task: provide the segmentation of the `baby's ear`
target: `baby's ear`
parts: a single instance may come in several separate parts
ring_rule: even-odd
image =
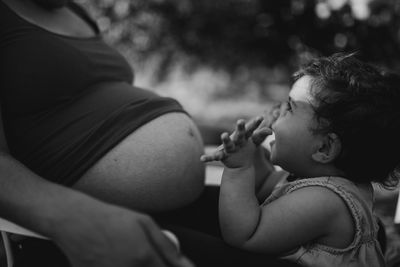
[[[320,163],[329,163],[334,161],[339,155],[341,151],[342,147],[341,142],[337,134],[333,133],[329,133],[320,140],[320,143],[318,149],[312,154],[312,158],[316,161]]]

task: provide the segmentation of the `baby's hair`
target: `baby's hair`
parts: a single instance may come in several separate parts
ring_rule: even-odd
[[[393,187],[397,185],[400,177],[400,169],[398,165],[400,161],[400,76],[394,73],[383,71],[372,65],[363,62],[357,59],[354,54],[340,54],[314,59],[299,70],[295,75],[295,80],[307,75],[312,77],[312,92],[316,103],[312,103],[318,123],[318,128],[312,130],[316,133],[327,133],[332,132],[338,135],[342,144],[342,150],[335,162],[336,167],[343,171],[349,179],[357,183],[376,182],[386,187]]]

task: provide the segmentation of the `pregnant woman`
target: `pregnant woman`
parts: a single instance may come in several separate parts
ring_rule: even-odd
[[[90,254],[88,246],[83,247],[85,235],[93,241],[88,235],[94,232],[81,225],[98,225],[97,236],[110,232],[108,238],[117,240],[117,234],[109,229],[117,228],[117,222],[112,220],[116,208],[124,219],[129,217],[134,229],[138,214],[97,201],[88,194],[106,202],[149,213],[165,212],[186,205],[199,196],[203,189],[204,179],[204,168],[198,159],[203,152],[203,144],[197,128],[189,116],[175,100],[159,96],[151,92],[132,86],[134,76],[130,67],[121,55],[104,43],[96,24],[79,5],[67,0],[0,0],[0,102],[1,108],[0,153],[0,215],[49,236],[59,244],[73,262],[83,254]],[[79,246],[72,239],[78,232],[83,236]],[[150,243],[154,246],[165,240],[157,235]],[[56,223],[58,229],[69,228],[63,233],[50,229]],[[147,244],[146,240],[138,238],[138,243]],[[105,263],[99,257],[97,266]],[[110,251],[103,255],[117,254]],[[120,221],[122,234],[124,226]],[[123,255],[114,258],[125,259]],[[92,266],[86,263],[82,266]]]

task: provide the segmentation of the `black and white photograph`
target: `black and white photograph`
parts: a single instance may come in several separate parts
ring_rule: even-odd
[[[0,267],[400,267],[400,1],[392,0],[0,0]]]

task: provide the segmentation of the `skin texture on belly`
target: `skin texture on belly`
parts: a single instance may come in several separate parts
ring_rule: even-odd
[[[74,188],[83,191],[103,200],[145,212],[155,212],[166,211],[186,205],[198,197],[204,187],[204,164],[199,160],[203,152],[203,143],[197,127],[185,113],[167,113],[147,123],[128,136],[104,156],[75,183]]]

